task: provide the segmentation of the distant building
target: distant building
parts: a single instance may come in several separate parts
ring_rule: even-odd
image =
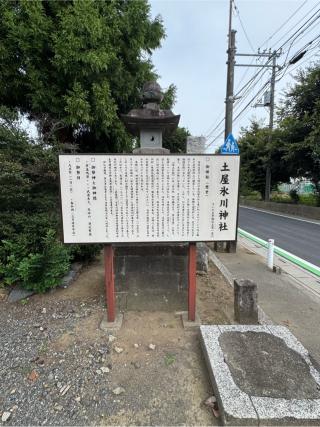
[[[300,194],[310,194],[314,193],[315,188],[313,183],[309,180],[303,178],[299,179],[291,179],[291,183],[285,183],[281,184],[278,186],[278,190],[284,193],[288,193],[293,189],[298,190],[296,191]]]
[[[195,137],[197,136],[188,136],[187,139],[187,154],[201,154],[205,153],[206,145],[206,138],[203,136]]]

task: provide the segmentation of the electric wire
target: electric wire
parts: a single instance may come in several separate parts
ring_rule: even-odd
[[[287,53],[287,59],[290,49],[294,44],[294,43],[306,30],[305,26],[309,24],[307,33],[304,34],[304,38],[313,29],[312,25],[319,19],[320,15],[317,15],[320,10],[320,7],[316,12],[305,21],[275,52],[278,52],[287,44],[291,41],[290,47]],[[254,74],[243,86],[236,94],[235,97],[239,96],[243,92],[240,103],[236,101],[234,111],[238,109],[258,83],[254,83],[255,79],[260,75],[260,80],[268,70],[267,68],[262,68]],[[317,7],[318,3],[310,9],[289,31],[293,29]],[[284,22],[281,28],[285,26],[307,2],[307,0]],[[215,127],[211,130],[207,136],[208,138],[223,123],[224,119],[223,117]],[[214,139],[210,141],[206,148],[210,146],[224,133],[223,129]],[[237,116],[234,120],[234,123],[240,116],[251,104],[252,100],[251,100]],[[279,27],[261,46],[261,47],[274,37],[280,30]],[[260,95],[261,91],[267,86],[268,82],[266,82],[259,90],[257,94],[252,98],[253,100]],[[240,23],[245,34],[246,35],[245,29],[240,17],[239,11],[236,9]],[[272,55],[265,64],[266,65],[272,60]],[[287,33],[279,39],[276,44],[283,39]],[[277,81],[278,81],[286,74],[286,69],[284,73]],[[242,81],[247,73],[244,74],[240,82]],[[278,71],[283,71],[283,67]],[[309,42],[306,46],[310,44]]]
[[[243,23],[241,18],[239,9],[235,3],[235,1],[233,1],[233,5],[236,12],[241,26],[244,33],[246,39],[249,45],[253,52],[255,52],[255,50],[249,38],[246,30]]]
[[[303,4],[298,7],[287,19],[277,30],[261,44],[260,49],[270,41],[277,33],[283,29],[286,25],[301,9],[308,1],[309,0],[305,0]]]
[[[319,11],[320,13],[320,7],[312,16],[308,18],[308,20],[303,23],[285,42],[278,48],[277,47],[276,51],[280,51],[285,45],[289,43],[292,38],[298,33],[300,34],[300,33],[304,31],[303,28],[304,27],[307,25],[312,25],[320,16]],[[317,15],[313,21],[309,24],[309,22],[313,19],[315,15]],[[283,37],[276,43],[277,44]],[[293,29],[294,27],[290,28]],[[301,22],[301,21],[302,20],[298,21]]]
[[[234,123],[237,121],[244,112],[252,103],[262,92],[264,89],[269,83],[269,81],[267,81],[260,89],[250,100],[245,106],[237,115],[234,119],[233,122]],[[205,146],[205,150],[211,146],[223,133],[224,131],[223,129],[218,135]]]

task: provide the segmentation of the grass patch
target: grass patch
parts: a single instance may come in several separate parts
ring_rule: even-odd
[[[170,353],[166,353],[165,357],[164,358],[165,365],[168,367],[169,366],[175,363],[176,359],[176,358],[175,354]]]

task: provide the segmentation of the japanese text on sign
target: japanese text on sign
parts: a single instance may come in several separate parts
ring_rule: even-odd
[[[65,243],[113,243],[136,242],[222,241],[235,240],[236,232],[239,169],[239,156],[173,155],[63,155],[59,157],[60,171],[62,211]]]

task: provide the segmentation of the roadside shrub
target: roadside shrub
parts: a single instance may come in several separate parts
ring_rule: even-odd
[[[68,270],[72,261],[92,260],[101,249],[101,245],[64,245],[58,241],[61,229],[59,202],[58,155],[61,149],[58,145],[48,146],[40,140],[32,141],[20,127],[15,113],[0,107],[0,281],[7,285],[19,284],[23,287],[38,292],[43,292],[58,285],[62,277]]]
[[[54,230],[48,230],[44,238],[42,238],[42,249],[38,252],[30,253],[26,244],[25,236],[21,236],[15,241],[7,240],[3,242],[3,255],[4,259],[0,264],[0,274],[2,275],[4,284],[11,285],[18,283],[26,289],[38,292],[43,292],[60,284],[62,276],[67,272],[70,266],[70,254],[68,248],[59,242],[56,238],[56,234]]]
[[[70,254],[73,261],[89,262],[93,260],[101,251],[103,247],[103,245],[97,244],[83,244],[81,245],[75,244],[71,245],[70,246]]]
[[[249,192],[240,193],[246,198],[244,199],[251,200],[257,200],[257,201],[262,199],[261,197],[261,193],[257,191],[247,191]]]
[[[280,193],[281,192],[277,193],[272,193],[271,197],[271,201],[273,202],[282,203],[292,203],[292,199],[290,198],[289,194],[285,193]]]
[[[296,189],[291,189],[289,193],[289,195],[293,203],[296,204],[299,202],[300,198],[298,193]]]
[[[311,194],[312,193],[308,194],[302,194],[298,197],[300,197],[300,199],[299,203],[304,205],[313,206],[318,206],[317,201],[318,203],[318,198],[316,194]]]

